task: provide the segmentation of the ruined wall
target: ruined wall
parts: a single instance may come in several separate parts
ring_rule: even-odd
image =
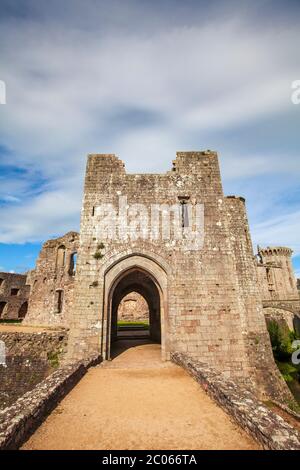
[[[118,312],[118,320],[123,321],[149,321],[149,311],[147,303],[145,299],[139,294],[135,292],[126,295],[121,301],[119,305]]]
[[[0,332],[0,337],[1,345],[4,344],[6,352],[6,367],[0,363],[0,410],[12,404],[22,395],[32,389],[55,369],[57,368],[66,350],[67,340],[67,336],[66,331],[60,331],[38,332],[32,333],[26,332]],[[2,354],[0,359],[3,360]],[[3,354],[2,348],[1,353]]]
[[[47,241],[43,246],[38,258],[35,270],[31,272],[28,280],[31,284],[31,291],[27,316],[24,323],[34,325],[58,325],[67,326],[69,323],[69,317],[72,313],[73,303],[73,292],[75,272],[75,261],[77,254],[79,241],[79,234],[76,232],[70,232],[59,238]]]
[[[275,367],[264,321],[258,288],[256,270],[242,201],[226,199],[223,194],[217,154],[212,151],[200,152],[178,152],[171,171],[165,174],[126,174],[123,163],[114,155],[90,155],[88,159],[82,212],[78,266],[75,283],[74,310],[70,326],[69,360],[79,358],[100,350],[105,358],[110,328],[110,293],[119,276],[127,269],[144,269],[153,276],[161,292],[162,315],[162,344],[167,360],[172,350],[183,352],[217,368],[226,374],[269,394],[284,393],[284,387]],[[115,237],[107,230],[99,229],[104,216],[100,206],[105,203],[116,209],[116,217],[124,219],[124,209],[118,209],[121,196],[127,196],[126,215],[130,215],[130,204],[140,204],[149,208],[151,204],[164,204],[180,208],[183,200],[189,201],[194,211],[198,203],[204,206],[204,245],[193,250],[184,232],[180,239],[171,238],[167,240],[151,236],[146,227],[150,215],[141,209],[140,222],[141,228],[139,236],[135,238],[130,237],[130,222],[126,238]],[[263,356],[264,360],[264,376],[254,373]],[[240,217],[235,228],[234,221],[236,213]]]
[[[11,273],[0,272],[0,320],[15,319],[22,319],[26,316],[27,312],[29,295],[30,291],[30,286],[26,284],[26,275]]]

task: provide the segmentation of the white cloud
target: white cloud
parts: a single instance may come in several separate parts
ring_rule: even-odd
[[[14,203],[15,202],[20,202],[21,200],[20,198],[10,195],[4,195],[2,198],[3,201],[8,202]]]
[[[42,193],[39,197],[29,200],[13,209],[8,206],[4,207],[1,211],[1,233],[0,242],[5,243],[21,243],[25,241],[32,242],[44,240],[50,237],[57,236],[69,230],[75,230],[79,228],[79,212],[81,205],[81,188],[77,181],[66,181],[66,185],[65,189],[55,189]]]
[[[5,121],[1,125],[2,135],[7,142],[12,144],[20,160],[27,162],[38,158],[38,164],[49,171],[49,166],[61,159],[62,152],[100,142],[96,135],[106,134],[111,115],[121,107],[140,108],[154,111],[166,118],[166,127],[180,142],[182,133],[195,128],[201,131],[223,128],[265,114],[276,112],[290,106],[290,83],[298,69],[293,62],[286,64],[286,48],[297,50],[298,29],[283,31],[279,37],[267,33],[265,29],[248,31],[244,18],[226,21],[219,18],[210,24],[188,27],[184,25],[159,31],[153,36],[104,32],[67,29],[50,23],[46,29],[43,24],[30,22],[21,24],[4,26],[2,34],[8,47],[2,47],[2,69],[8,85],[9,104],[5,109]],[[105,146],[111,139],[115,129],[108,129],[109,136],[103,138]],[[140,156],[135,152],[130,158],[135,161]],[[14,61],[10,58],[13,49]]]
[[[213,135],[268,116],[290,111],[290,82],[297,78],[298,24],[292,22],[278,30],[263,23],[254,23],[243,10],[225,16],[222,8],[219,15],[207,16],[196,8],[195,19],[166,14],[139,2],[111,2],[109,7],[102,2],[67,2],[60,19],[51,10],[44,11],[37,1],[32,3],[36,17],[2,21],[0,37],[1,73],[7,84],[7,105],[0,108],[0,138],[13,153],[12,164],[26,167],[30,172],[21,178],[1,179],[0,198],[15,198],[13,206],[0,208],[0,241],[9,243],[44,239],[55,233],[61,233],[78,225],[81,200],[79,189],[83,178],[86,154],[91,152],[118,153],[130,171],[164,171],[170,168],[175,151],[197,146],[201,149]],[[282,158],[282,149],[276,151],[270,167],[270,154],[250,154],[243,149],[237,157],[225,149],[223,169],[225,177],[235,179],[281,171],[299,173],[300,162],[287,152]],[[282,231],[279,224],[255,227],[261,235],[265,229],[265,237],[284,239],[289,244],[294,243],[294,234]],[[138,126],[130,122],[129,114],[141,110],[141,121]],[[31,186],[40,177],[46,180],[41,191],[33,190]],[[143,113],[152,117],[149,122],[142,119]],[[295,228],[290,220],[290,229]]]
[[[290,246],[294,251],[295,255],[300,255],[300,242],[299,238],[300,228],[300,210],[275,217],[271,217],[263,222],[254,224],[252,231],[252,239],[261,245],[268,246]]]

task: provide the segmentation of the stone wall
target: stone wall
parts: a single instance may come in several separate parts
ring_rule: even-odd
[[[26,284],[26,275],[11,273],[0,272],[0,319],[3,320],[22,319],[26,316],[28,307],[28,302],[30,291],[30,286]]]
[[[292,427],[282,418],[269,409],[255,398],[249,391],[241,388],[234,382],[225,378],[224,375],[202,363],[191,358],[187,355],[178,353],[171,353],[172,360],[177,364],[185,368],[214,400],[219,405],[247,432],[262,445],[264,449],[277,450],[300,450],[300,435],[298,431]]]
[[[0,384],[0,408],[4,408],[15,402],[21,396],[28,391],[34,388],[36,384],[40,382],[52,372],[59,364],[62,360],[66,350],[67,342],[67,332],[62,330],[60,331],[31,333],[15,332],[0,332],[0,342],[5,345],[6,355],[6,367],[0,364],[0,373],[1,377]],[[4,359],[2,353],[0,358]],[[1,347],[1,353],[3,352]]]
[[[79,240],[79,236],[77,232],[70,232],[61,237],[47,241],[43,246],[38,258],[35,270],[30,272],[30,277],[28,281],[31,283],[31,291],[28,309],[28,314],[24,323],[32,325],[55,325],[68,326],[70,322],[69,316],[72,314],[73,304],[73,296],[74,280],[76,268],[76,262]]]
[[[36,386],[33,390],[29,391],[16,401],[12,406],[0,411],[0,450],[7,450],[18,449],[29,437],[36,429],[50,412],[55,408],[58,403],[76,384],[86,372],[89,367],[95,365],[100,362],[99,356],[70,365],[61,367],[47,378]]]

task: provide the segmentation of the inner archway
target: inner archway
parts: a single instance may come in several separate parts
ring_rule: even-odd
[[[133,291],[123,297],[119,304],[117,312],[117,334],[118,338],[127,337],[148,338],[149,336],[150,313],[148,304],[145,298],[137,292]]]
[[[121,340],[122,322],[120,319],[120,314],[122,310],[122,305],[126,299],[130,302],[137,301],[137,297],[143,299],[144,303],[140,302],[140,307],[142,304],[145,312],[147,310],[149,328],[144,328],[143,335],[146,331],[150,342],[161,343],[161,296],[158,285],[150,273],[140,268],[131,268],[120,275],[114,283],[110,295],[110,307],[109,336],[107,357],[111,359],[111,352],[116,342]],[[130,340],[128,339],[137,340],[136,334],[136,328],[127,328],[127,335],[122,339]],[[134,311],[132,315],[140,318],[141,312]]]

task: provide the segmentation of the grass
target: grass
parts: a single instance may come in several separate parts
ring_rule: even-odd
[[[149,327],[149,322],[143,321],[126,321],[120,320],[122,321],[118,321],[117,324],[119,326],[140,326]]]
[[[22,322],[22,319],[0,319],[0,323],[3,324],[18,324]]]

